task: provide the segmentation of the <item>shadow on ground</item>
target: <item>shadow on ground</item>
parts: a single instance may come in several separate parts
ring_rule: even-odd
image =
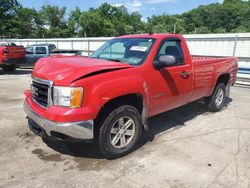
[[[176,129],[179,129],[186,125],[186,122],[200,115],[206,115],[212,113],[207,110],[202,101],[197,101],[199,102],[194,102],[187,105],[161,114],[153,117],[149,119],[149,126],[150,128],[148,132],[144,134],[144,135],[138,146],[135,150],[137,150],[148,142],[152,142],[157,135],[170,129],[173,131]],[[60,153],[76,157],[80,157],[96,159],[102,159],[103,157],[99,151],[97,144],[93,143],[80,142],[78,143],[68,143],[60,141],[55,141],[43,140],[48,146],[56,151],[60,152]],[[229,97],[226,101],[226,108],[233,101]]]
[[[22,75],[31,74],[33,70],[31,69],[18,69],[13,72],[9,73],[5,73],[5,72],[1,70],[1,67],[0,70],[0,75]]]

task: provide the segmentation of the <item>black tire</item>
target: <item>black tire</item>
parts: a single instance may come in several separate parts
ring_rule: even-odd
[[[14,72],[16,68],[14,65],[2,65],[2,70],[6,73]]]
[[[221,110],[224,107],[225,103],[226,94],[225,91],[225,85],[223,83],[219,83],[221,84],[218,84],[213,92],[213,94],[209,97],[205,98],[205,105],[206,103],[208,110],[209,108],[209,111],[213,112],[217,112]],[[222,100],[218,100],[219,96],[222,96],[218,93],[221,93],[222,91],[223,95],[223,96],[219,98]]]
[[[97,140],[100,150],[104,157],[108,158],[109,159],[113,159],[124,156],[125,155],[129,153],[134,149],[135,149],[141,137],[142,131],[142,124],[141,117],[138,111],[135,107],[128,105],[124,105],[115,109],[106,115],[102,116],[102,118],[98,121],[102,124],[99,127],[98,136],[97,134],[98,140]],[[119,134],[113,133],[115,135],[112,137],[111,132],[112,128],[117,125],[120,125],[119,119],[125,118],[124,119],[124,125],[127,117],[128,121],[133,122],[133,124],[131,125],[134,129],[132,131],[134,133],[133,138],[126,135],[126,131],[131,131],[131,130],[127,129],[124,133],[120,133],[118,128],[117,127]],[[114,146],[112,140],[113,142],[115,137],[120,134],[122,135],[117,143],[119,145],[120,142],[120,146]],[[122,147],[122,138],[121,137],[125,137],[125,141],[129,144],[124,147]],[[116,148],[119,147],[121,148]]]

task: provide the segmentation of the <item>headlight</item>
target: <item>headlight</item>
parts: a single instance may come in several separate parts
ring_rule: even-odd
[[[81,87],[68,87],[54,86],[53,93],[53,97],[54,105],[62,106],[66,107],[77,108],[81,107],[82,100],[83,94],[83,88]]]

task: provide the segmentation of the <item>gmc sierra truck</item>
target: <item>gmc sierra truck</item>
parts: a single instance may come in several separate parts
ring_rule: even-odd
[[[191,57],[185,40],[181,35],[165,34],[138,34],[118,37],[107,42],[89,57],[50,57],[40,59],[35,66],[32,75],[31,89],[25,91],[24,109],[26,113],[30,129],[36,134],[46,139],[57,139],[66,141],[95,140],[99,145],[100,150],[106,158],[116,158],[127,154],[133,150],[138,142],[143,132],[148,130],[148,118],[161,113],[181,106],[196,100],[203,99],[209,110],[215,112],[221,110],[229,93],[230,86],[234,84],[238,67],[236,57],[224,58]]]
[[[11,72],[15,71],[16,68],[19,67],[20,64],[24,64],[25,62],[25,48],[22,46],[17,46],[13,43],[0,43],[0,66],[4,72],[8,73]]]

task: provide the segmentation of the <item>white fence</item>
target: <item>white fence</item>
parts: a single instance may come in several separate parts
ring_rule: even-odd
[[[192,55],[214,56],[222,57],[220,56],[235,56],[239,58],[239,66],[242,67],[246,68],[250,68],[250,33],[239,33],[237,34],[218,34],[196,35],[185,35],[190,51]]]
[[[250,68],[250,33],[238,33],[236,34],[213,34],[191,35],[185,35],[190,51],[192,55],[211,56],[219,56],[217,57],[226,56],[235,56],[240,58],[239,67]],[[60,49],[70,49],[83,50],[86,55],[94,51],[105,42],[112,38],[104,37],[98,38],[68,38],[40,39],[19,39],[11,40],[17,44],[25,46],[33,44],[46,43],[52,43],[56,45]]]
[[[14,42],[18,45],[22,45],[25,46],[34,44],[38,44],[43,43],[43,44],[52,43],[56,45],[58,49],[67,49],[78,50],[82,50],[88,54],[92,53],[104,43],[109,40],[113,38],[111,37],[100,37],[98,38],[62,38],[42,39],[14,39],[13,42]]]

